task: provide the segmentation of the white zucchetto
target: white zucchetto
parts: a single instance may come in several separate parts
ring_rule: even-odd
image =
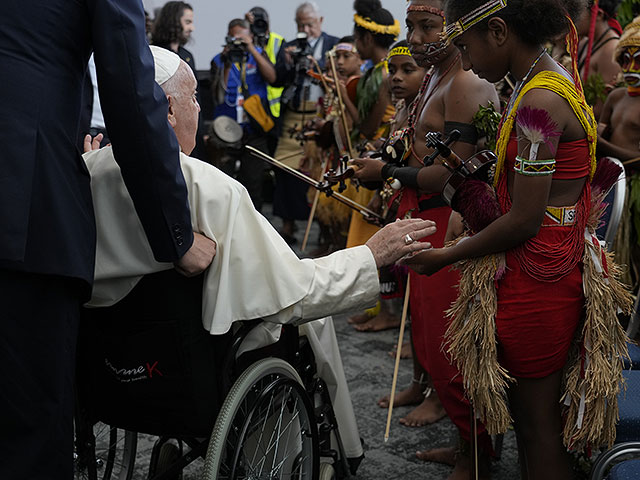
[[[167,49],[156,46],[150,46],[151,51],[154,59],[155,71],[155,81],[160,85],[161,85],[168,80],[175,74],[179,67],[181,60],[178,55]]]

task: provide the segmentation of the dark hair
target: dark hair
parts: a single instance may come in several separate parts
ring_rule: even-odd
[[[554,39],[568,31],[569,24],[566,18],[567,13],[574,23],[586,7],[586,0],[509,0],[507,6],[490,17],[501,17],[520,39],[525,43],[531,45],[538,45]],[[488,0],[447,0],[445,4],[445,12],[448,24],[454,22],[475,9],[485,4]],[[488,18],[472,27],[487,30]]]
[[[337,42],[340,43],[346,43],[355,44],[355,39],[353,35],[348,35],[343,37]]]
[[[395,21],[394,17],[389,11],[382,7],[380,0],[355,0],[353,7],[357,14],[364,18],[372,21],[380,25],[393,25]],[[356,24],[353,30],[361,36],[367,33],[371,34],[376,45],[387,49],[395,40],[395,35],[389,34],[381,34],[370,31]]]
[[[267,11],[263,8],[259,6],[257,6],[250,9],[249,12],[253,14],[254,16],[259,15],[257,16],[262,16],[266,19],[267,23],[269,20],[269,16]]]
[[[389,50],[392,50],[393,48],[400,47],[409,47],[409,45],[406,39],[401,39],[394,43],[389,47]]]
[[[608,18],[612,18],[616,16],[617,10],[622,0],[599,0],[598,4],[598,8],[602,10]],[[588,7],[590,7],[594,4],[594,0],[588,0]]]
[[[244,19],[238,18],[236,18],[231,20],[228,24],[228,31],[237,26],[240,26],[247,29],[250,29],[250,25],[248,21]]]
[[[186,40],[183,35],[183,29],[180,21],[185,10],[193,10],[192,6],[186,2],[178,1],[170,1],[165,4],[157,15],[152,28],[152,44],[163,46],[167,46],[174,42],[178,42],[182,45]]]

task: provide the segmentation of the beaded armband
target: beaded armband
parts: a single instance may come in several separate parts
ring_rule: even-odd
[[[542,176],[554,174],[556,161],[555,159],[530,160],[520,156],[516,156],[514,170],[517,173],[528,176]]]

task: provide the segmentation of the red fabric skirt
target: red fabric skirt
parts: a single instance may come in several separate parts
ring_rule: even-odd
[[[542,378],[564,367],[572,340],[584,309],[584,298],[582,284],[582,264],[580,263],[564,277],[554,282],[544,282],[534,279],[522,270],[512,251],[506,253],[507,273],[497,284],[497,298],[498,302],[496,323],[500,361],[512,376],[527,378]],[[542,227],[537,235],[552,244],[557,243],[574,228],[570,227]],[[543,254],[529,255],[534,260],[544,260]]]
[[[412,337],[415,352],[420,363],[430,375],[439,398],[448,415],[458,428],[462,437],[468,441],[471,437],[470,414],[470,406],[464,391],[463,379],[457,368],[453,365],[449,356],[445,353],[443,345],[445,333],[450,323],[445,313],[457,297],[458,271],[450,268],[446,268],[431,276],[420,275],[411,270],[409,274],[411,280],[410,305]],[[443,247],[451,209],[446,206],[431,208],[421,211],[418,203],[438,196],[433,194],[418,197],[415,191],[405,188],[398,212],[398,218],[404,218],[407,212],[412,211],[411,217],[433,220],[437,227],[437,233],[424,239],[432,243],[435,248]],[[482,447],[490,451],[490,440],[483,425],[478,422],[478,431],[481,436]]]

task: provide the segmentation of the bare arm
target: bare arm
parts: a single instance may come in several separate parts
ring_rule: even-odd
[[[425,252],[409,260],[415,264],[421,264],[415,269],[422,273],[431,274],[446,266],[467,258],[473,258],[509,250],[523,243],[537,234],[543,219],[545,210],[549,202],[552,184],[552,175],[540,176],[529,176],[518,173],[503,172],[513,177],[511,190],[512,206],[510,210],[477,234],[452,247]],[[542,106],[558,124],[565,125],[567,121],[562,121],[566,110],[555,108],[561,112],[556,113],[553,108],[554,99],[546,92],[537,93],[524,99],[521,108],[528,104]],[[548,144],[541,143],[537,159],[554,159],[559,137],[552,137]],[[526,158],[530,156],[530,145],[518,127],[518,154]]]
[[[258,70],[263,79],[270,84],[276,81],[276,73],[274,65],[271,62],[264,54],[258,51],[253,42],[253,39],[251,35],[241,35],[240,37],[247,47],[248,52],[253,56],[256,61]]]

